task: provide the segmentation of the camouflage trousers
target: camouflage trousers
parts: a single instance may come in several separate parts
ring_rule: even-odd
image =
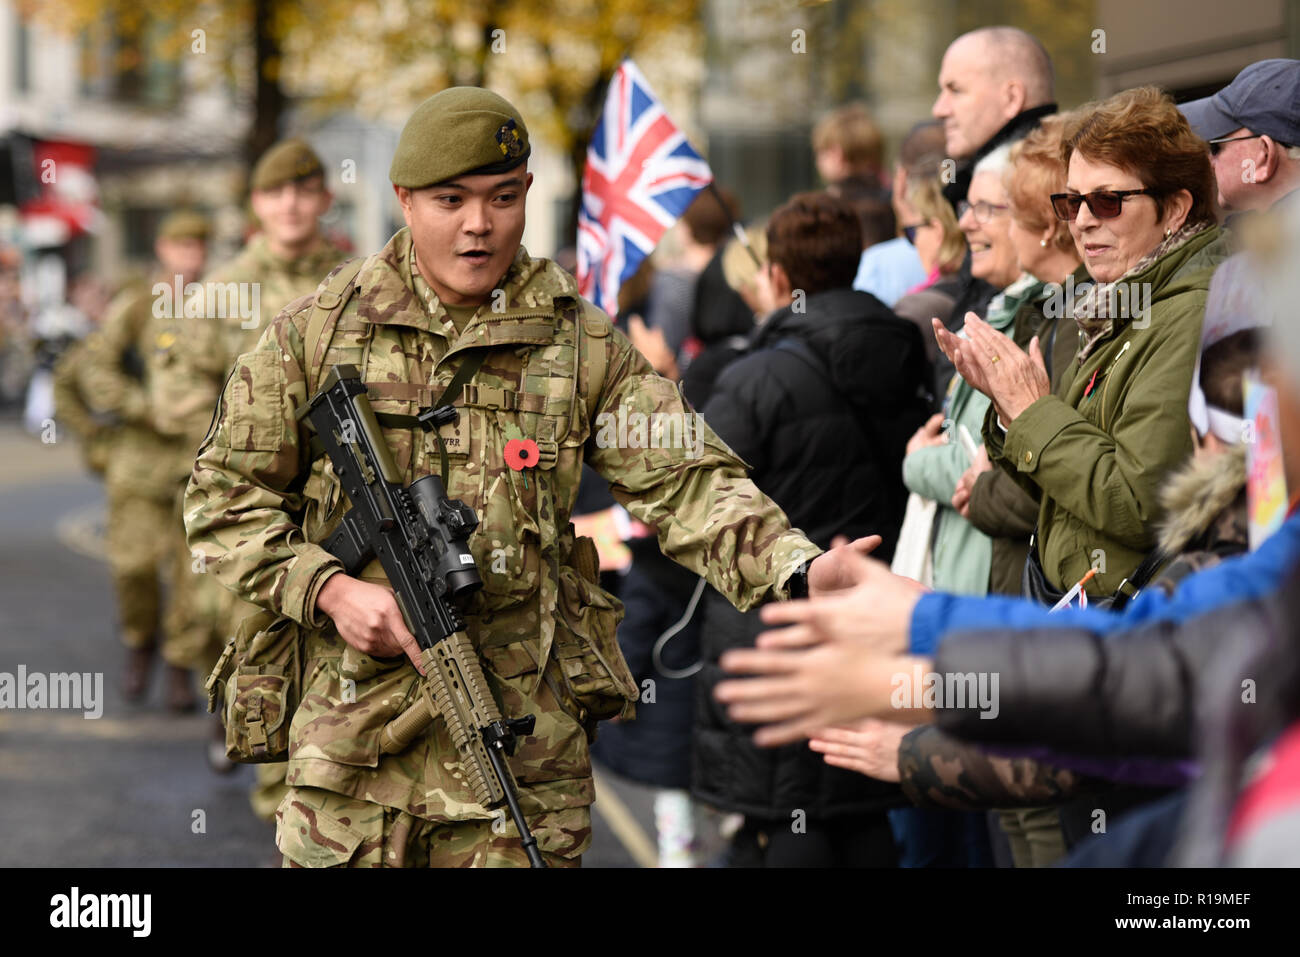
[[[267,764],[256,765],[256,782],[250,793],[250,806],[257,817],[267,822],[275,822],[277,808],[290,789],[284,782],[288,766],[286,761]]]
[[[186,623],[188,603],[184,590],[188,559],[183,529],[175,501],[116,488],[111,485],[107,488],[108,510],[106,534],[107,556],[117,597],[122,641],[128,648],[151,648],[162,634],[162,655],[168,664],[190,668],[193,664]]]
[[[513,824],[507,821],[504,827],[489,820],[449,822],[425,820],[398,810],[321,789],[293,787],[277,809],[277,845],[284,857],[283,867],[528,867],[528,860]],[[590,807],[575,807],[535,815],[528,822],[549,867],[578,867],[591,839]]]

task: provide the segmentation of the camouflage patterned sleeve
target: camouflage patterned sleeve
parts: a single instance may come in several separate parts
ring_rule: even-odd
[[[239,357],[222,393],[210,431],[202,443],[185,495],[185,518],[190,548],[203,552],[206,567],[225,586],[247,600],[314,627],[323,623],[315,610],[315,599],[324,580],[341,568],[340,562],[319,546],[306,541],[297,518],[304,506],[301,477],[309,467],[308,440],[294,413],[307,402],[302,355],[302,334],[311,301],[301,298],[282,311],[252,351]]]
[[[586,460],[611,483],[611,493],[635,518],[656,529],[663,553],[706,580],[743,611],[770,597],[785,598],[785,583],[799,566],[823,551],[790,525],[783,511],[747,478],[747,466],[696,413],[671,381],[658,375],[624,335],[595,307],[585,302],[587,323],[600,322],[604,336],[587,336],[588,349],[604,348],[607,371],[600,396],[586,396],[591,433],[586,449]]]
[[[1080,791],[1085,778],[1075,772],[1049,766],[1029,758],[993,755],[978,746],[954,737],[932,726],[923,726],[905,735],[900,743],[899,756],[900,783],[906,796],[917,806],[970,810],[1038,806],[1064,802]]]
[[[92,411],[117,417],[126,422],[150,423],[149,405],[142,379],[133,378],[123,367],[124,357],[133,352],[138,357],[139,310],[149,308],[148,289],[130,288],[119,294],[109,306],[95,336],[88,337],[79,372],[82,395]]]
[[[65,425],[84,441],[100,431],[100,427],[86,408],[81,397],[81,371],[90,336],[71,345],[59,359],[53,371],[53,389],[56,419]],[[98,333],[91,333],[92,338]]]

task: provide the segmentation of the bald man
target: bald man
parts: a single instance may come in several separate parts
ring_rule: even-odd
[[[940,92],[931,113],[943,123],[946,153],[956,163],[942,171],[944,195],[955,209],[965,199],[975,164],[999,146],[1021,139],[1035,127],[1041,118],[1057,111],[1053,98],[1053,71],[1050,57],[1038,39],[1017,28],[998,26],[978,29],[960,36],[949,45],[942,60],[939,75]],[[968,310],[983,316],[992,297],[999,291],[970,275],[969,251],[958,274],[960,286],[951,314],[943,319],[951,331],[960,327]],[[947,382],[955,370],[941,351],[935,361],[937,381]]]
[[[1050,57],[1039,41],[1020,29],[999,26],[978,29],[958,37],[949,45],[941,62],[939,77],[940,93],[932,109],[932,115],[943,122],[947,155],[957,162],[957,178],[946,186],[945,193],[954,204],[966,196],[971,170],[980,159],[1004,143],[1022,138],[1046,115],[1057,111],[1053,98],[1053,71]]]

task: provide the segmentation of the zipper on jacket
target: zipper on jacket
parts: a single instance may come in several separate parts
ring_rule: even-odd
[[[1099,400],[1100,407],[1099,414],[1099,420],[1102,431],[1106,431],[1104,419],[1104,398],[1111,378],[1111,374],[1131,345],[1132,340],[1128,340],[1123,345],[1104,375],[1104,379]]]

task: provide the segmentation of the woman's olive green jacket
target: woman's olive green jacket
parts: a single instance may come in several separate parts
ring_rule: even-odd
[[[1054,393],[1032,403],[1003,432],[991,407],[983,432],[990,459],[1027,488],[1042,490],[1038,519],[1038,549],[1047,580],[1058,589],[1067,590],[1095,566],[1099,572],[1086,587],[1091,596],[1109,596],[1155,546],[1160,507],[1157,493],[1166,476],[1185,462],[1192,449],[1187,407],[1211,274],[1230,252],[1220,229],[1211,226],[1125,281],[1148,307],[1144,316],[1115,319],[1113,331],[1081,362],[1071,361]],[[1075,283],[1089,280],[1083,269],[1075,273]]]

